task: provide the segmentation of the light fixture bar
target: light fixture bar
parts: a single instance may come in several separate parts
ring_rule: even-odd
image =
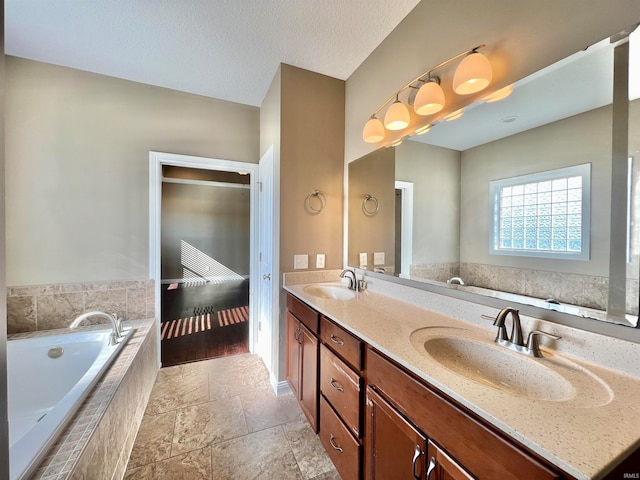
[[[460,58],[469,54],[474,53],[478,50],[485,47],[487,44],[482,44],[470,49],[462,52],[446,60],[426,71],[405,85],[390,97],[374,112],[372,116],[377,116],[390,102],[395,100],[400,94],[409,88],[414,87],[414,84],[418,82],[424,82],[423,78],[426,76],[429,77],[431,73]]]

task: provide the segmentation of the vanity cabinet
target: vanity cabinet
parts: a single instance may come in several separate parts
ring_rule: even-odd
[[[436,462],[436,470],[440,472],[435,478],[467,478],[513,480],[521,480],[524,471],[528,480],[547,480],[565,478],[529,453],[462,408],[411,375],[372,349],[368,349],[366,355],[366,367],[368,387],[381,396],[429,439],[429,462],[433,457]],[[367,438],[367,459],[371,454],[371,449],[377,440]],[[459,476],[468,471],[469,477]]]
[[[287,295],[287,357],[286,374],[287,380],[305,415],[316,433],[318,429],[318,364],[319,350],[318,346],[319,314],[309,307],[292,296]]]

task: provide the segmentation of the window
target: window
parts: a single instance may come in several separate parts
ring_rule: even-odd
[[[589,260],[590,184],[590,164],[576,166],[504,179],[490,182],[492,221],[491,253],[495,254]]]

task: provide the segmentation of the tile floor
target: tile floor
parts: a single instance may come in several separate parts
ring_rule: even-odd
[[[248,353],[160,369],[137,436],[124,479],[208,480],[259,479],[341,480],[325,452],[318,438],[313,432],[292,394],[276,397],[269,383],[268,373],[259,357]]]

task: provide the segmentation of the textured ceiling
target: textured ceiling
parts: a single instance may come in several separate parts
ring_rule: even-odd
[[[351,74],[413,8],[419,0],[187,0],[5,0],[5,50],[7,54],[254,106],[260,105],[281,62],[346,80]]]

